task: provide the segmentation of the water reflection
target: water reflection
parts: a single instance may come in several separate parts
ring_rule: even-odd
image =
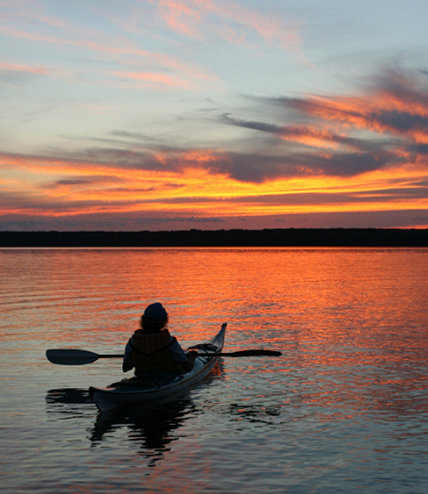
[[[80,404],[93,403],[90,397],[87,389],[69,388],[61,388],[49,390],[46,396],[46,402],[48,405],[67,404]]]
[[[153,467],[164,458],[166,454],[171,448],[171,443],[180,439],[178,431],[186,421],[203,412],[192,401],[189,397],[175,401],[171,401],[150,408],[134,407],[128,409],[98,414],[96,421],[92,430],[90,438],[91,444],[95,446],[106,438],[109,434],[126,425],[128,439],[139,447],[137,454],[147,459],[147,467]]]
[[[143,488],[154,493],[186,490],[191,478],[199,493],[214,485],[219,492],[233,492],[238,484],[242,492],[282,492],[294,488],[309,493],[317,484],[323,493],[363,489],[393,492],[426,492],[427,478],[425,461],[428,405],[427,382],[428,347],[427,343],[428,251],[392,250],[214,250],[193,250],[119,251],[66,251],[20,252],[0,256],[0,306],[6,310],[0,324],[4,392],[1,401],[7,427],[1,433],[7,451],[5,471],[19,471],[22,479],[48,479],[62,492],[66,482],[75,486],[68,491],[105,492],[135,490],[147,469],[152,475]],[[170,306],[172,330],[182,342],[191,345],[213,335],[220,320],[230,321],[226,350],[265,347],[284,351],[283,359],[228,359],[225,383],[214,383],[192,393],[191,397],[154,413],[99,417],[85,390],[53,388],[116,380],[118,364],[105,359],[87,368],[52,367],[44,359],[45,348],[75,346],[103,353],[120,353],[133,329],[143,306],[157,298]],[[2,479],[3,488],[12,492],[27,490],[17,478],[7,483]],[[106,477],[109,487],[98,488],[101,477]],[[375,482],[380,479],[392,479],[379,487]],[[46,402],[40,407],[40,393],[46,396]],[[195,452],[189,462],[189,442]]]
[[[222,358],[203,383],[174,399],[150,405],[145,404],[129,406],[107,412],[97,413],[95,421],[89,430],[88,438],[91,446],[95,448],[104,442],[111,443],[117,441],[116,432],[125,432],[126,439],[135,447],[137,455],[145,459],[147,467],[152,468],[159,464],[173,447],[173,443],[184,437],[183,427],[191,421],[197,421],[201,415],[216,416],[219,422],[232,424],[238,422],[252,426],[277,427],[281,409],[280,404],[268,403],[252,400],[240,400],[236,397],[219,394],[213,401],[205,392],[210,390],[206,387],[218,380],[225,381],[224,363]],[[87,389],[71,388],[56,388],[48,391],[45,399],[48,414],[56,414],[58,419],[87,418],[89,413],[93,414],[95,406],[90,397]]]
[[[90,397],[87,389],[73,388],[56,388],[48,391],[45,398],[47,413],[59,420],[64,420],[76,417],[81,418],[87,416],[88,412],[93,411],[93,403]]]
[[[90,431],[89,439],[92,446],[96,446],[104,440],[111,438],[112,433],[126,425],[129,442],[139,445],[138,454],[148,459],[148,466],[152,467],[163,458],[170,449],[170,444],[180,438],[178,431],[186,421],[202,413],[202,409],[198,408],[188,395],[181,395],[179,399],[150,406],[144,405],[129,407],[114,411],[97,414],[95,422]],[[93,411],[94,405],[86,389],[70,388],[50,389],[46,396],[47,412],[58,414],[59,418],[66,418],[82,416],[85,409],[82,405],[90,404]]]
[[[204,388],[214,381],[223,380],[225,375],[223,361],[220,359],[207,377],[191,390],[185,391],[173,399],[161,401],[151,404],[132,405],[108,412],[98,413],[94,424],[91,429],[89,438],[91,446],[95,447],[103,441],[111,439],[114,432],[126,427],[128,440],[133,444],[138,445],[137,454],[147,459],[147,467],[154,467],[165,455],[171,448],[171,443],[178,440],[181,436],[178,431],[188,420],[193,419],[204,412],[204,407],[196,405],[192,397],[195,392]],[[49,389],[45,399],[48,413],[57,414],[59,418],[82,417],[89,408],[84,406],[90,404],[92,411],[96,406],[90,397],[87,389],[69,388]]]
[[[227,408],[227,412],[230,418],[233,419],[244,420],[252,424],[275,425],[274,417],[280,417],[280,405],[267,405],[267,406],[255,404],[242,404],[232,403]]]

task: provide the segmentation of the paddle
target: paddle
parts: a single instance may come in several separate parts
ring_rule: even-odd
[[[46,351],[46,356],[49,361],[55,364],[68,365],[81,365],[88,364],[94,362],[100,358],[123,358],[124,354],[98,354],[90,351],[75,349],[50,349]]]
[[[50,349],[46,351],[46,357],[51,363],[63,365],[82,365],[94,362],[100,358],[123,358],[123,354],[98,354],[90,351],[75,349]],[[198,356],[212,356],[241,357],[264,356],[282,356],[281,352],[277,351],[258,349],[253,350],[246,350],[223,353],[199,353]]]
[[[278,351],[267,350],[261,349],[254,349],[252,350],[245,350],[232,352],[210,353],[198,353],[198,356],[217,356],[236,357],[240,357],[263,356],[280,356],[283,354]]]

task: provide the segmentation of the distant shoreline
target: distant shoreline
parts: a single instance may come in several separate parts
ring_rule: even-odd
[[[284,229],[244,230],[239,229],[225,230],[199,230],[161,231],[118,231],[114,232],[104,231],[80,231],[76,232],[46,231],[23,232],[7,231],[0,232],[0,247],[299,247],[428,247],[428,229],[396,229],[350,228],[301,229]]]

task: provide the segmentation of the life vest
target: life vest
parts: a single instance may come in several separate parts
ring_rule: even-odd
[[[175,337],[171,338],[169,331],[165,329],[158,333],[147,333],[142,330],[136,330],[131,340],[132,351],[131,355],[132,361],[135,367],[135,373],[137,376],[142,375],[148,372],[165,372],[179,374],[185,372],[180,364],[174,360],[170,347],[176,341]]]

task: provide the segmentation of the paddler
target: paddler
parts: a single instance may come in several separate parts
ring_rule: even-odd
[[[161,303],[157,302],[147,306],[140,320],[140,329],[136,330],[126,345],[122,368],[124,372],[128,371],[135,367],[135,377],[142,377],[155,374],[180,374],[188,372],[192,370],[197,353],[196,351],[185,353],[175,337],[170,334],[167,328],[168,318],[167,312]]]

